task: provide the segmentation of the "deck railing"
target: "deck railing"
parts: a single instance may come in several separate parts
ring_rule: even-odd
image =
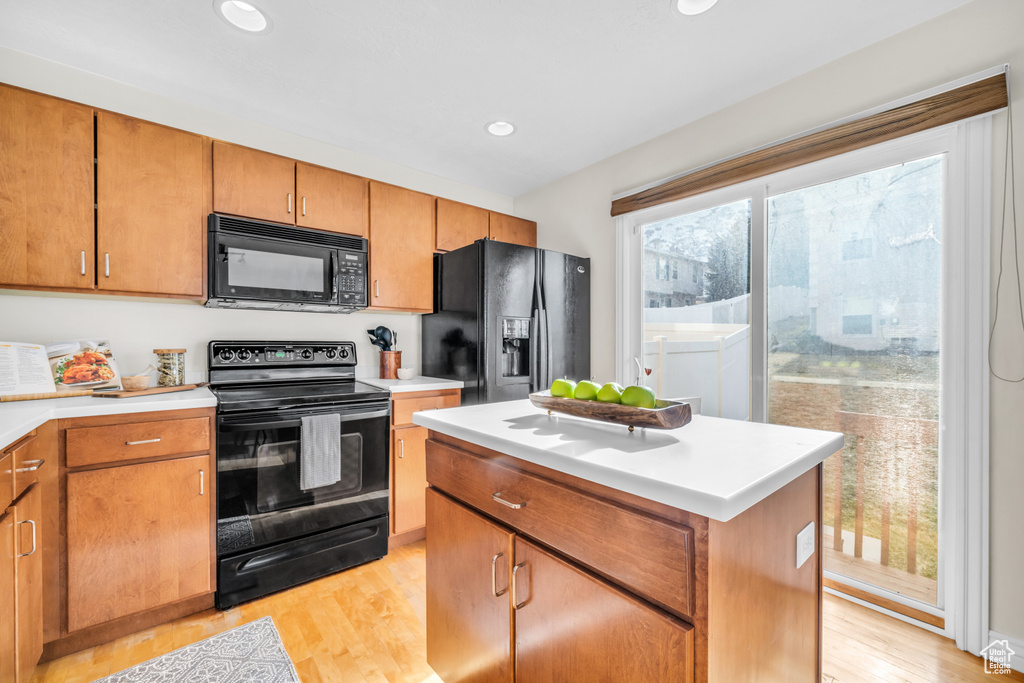
[[[856,468],[854,546],[854,557],[863,557],[865,490],[866,447],[869,442],[875,442],[871,451],[880,459],[884,474],[880,479],[882,490],[873,492],[881,509],[881,565],[888,567],[890,563],[890,533],[893,499],[894,459],[899,443],[908,445],[898,451],[907,458],[907,546],[906,571],[910,574],[917,574],[917,546],[919,509],[922,492],[920,473],[924,466],[922,450],[938,447],[938,421],[835,411],[835,429],[856,440]],[[843,552],[843,458],[841,452],[835,463],[833,473],[834,501],[833,520],[833,545],[835,550]]]

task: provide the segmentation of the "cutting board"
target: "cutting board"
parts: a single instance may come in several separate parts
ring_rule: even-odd
[[[205,386],[208,383],[201,383],[197,384],[189,384],[167,387],[158,387],[137,391],[132,391],[122,390],[107,392],[99,392],[93,393],[94,397],[105,398],[126,398],[168,393],[184,391],[190,390]]]
[[[92,389],[82,389],[80,390],[64,391],[64,392],[25,394],[0,397],[0,402],[7,402],[33,400],[38,400],[56,398],[64,398],[80,396],[89,396],[93,394]]]

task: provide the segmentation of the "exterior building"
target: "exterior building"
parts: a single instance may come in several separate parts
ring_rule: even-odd
[[[703,261],[674,253],[645,248],[644,259],[644,304],[646,308],[670,308],[696,305],[704,302],[704,283],[707,266]]]

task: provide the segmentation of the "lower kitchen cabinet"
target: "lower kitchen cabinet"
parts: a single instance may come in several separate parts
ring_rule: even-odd
[[[487,683],[512,680],[531,683],[557,683],[574,680],[601,681],[693,681],[693,627],[659,610],[431,489],[427,493],[427,641],[428,663],[446,683]]]
[[[36,483],[20,497],[13,507],[16,598],[15,602],[16,620],[15,635],[16,653],[15,662],[17,683],[28,683],[43,651],[43,556],[41,487]]]
[[[415,412],[460,406],[461,389],[440,390],[396,393],[392,395],[391,461],[390,532],[391,537],[402,537],[392,541],[391,548],[423,538],[425,521],[426,461],[426,442],[429,430],[414,425],[412,416]]]
[[[392,521],[393,534],[399,534],[423,527],[425,523],[424,497],[427,484],[426,479],[425,448],[428,430],[422,427],[413,426],[394,429],[392,449],[394,454],[393,485],[394,506]]]
[[[0,683],[10,683],[16,679],[16,615],[15,538],[14,511],[5,509],[0,515]]]
[[[68,628],[71,632],[211,591],[211,472],[207,455],[68,473],[67,479]]]

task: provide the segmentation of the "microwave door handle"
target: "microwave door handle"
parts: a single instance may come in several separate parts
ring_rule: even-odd
[[[338,298],[337,271],[336,261],[337,255],[337,251],[331,251],[329,271],[329,278],[331,282],[332,292],[332,301],[337,302]]]

